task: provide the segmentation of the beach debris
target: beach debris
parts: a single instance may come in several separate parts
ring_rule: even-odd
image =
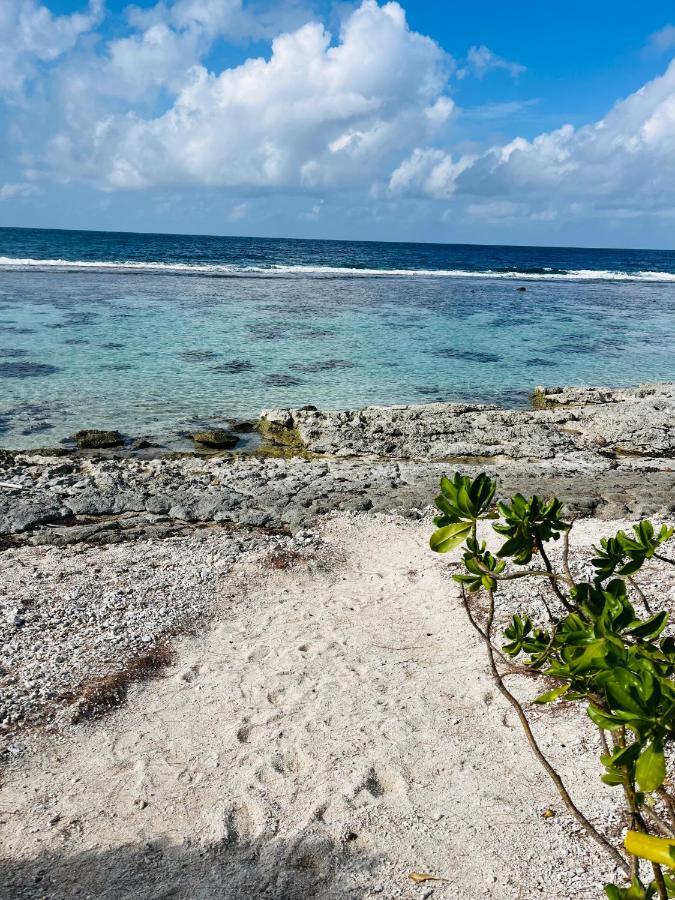
[[[449,882],[449,879],[440,877],[427,873],[411,872],[408,876],[409,880],[417,884],[425,883],[430,881],[439,882]]]

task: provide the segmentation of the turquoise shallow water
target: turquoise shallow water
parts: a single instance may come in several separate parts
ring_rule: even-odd
[[[326,273],[315,265],[293,263],[295,269],[238,271],[226,278],[202,267],[185,272],[164,261],[163,268],[138,271],[127,264],[93,267],[44,262],[63,258],[45,237],[40,256],[32,245],[23,253],[0,243],[0,256],[7,258],[0,270],[0,445],[7,447],[53,446],[80,427],[115,427],[131,435],[152,436],[171,446],[180,446],[180,431],[258,414],[264,406],[313,404],[325,408],[456,399],[495,401],[510,405],[524,404],[536,384],[602,383],[616,385],[675,378],[675,279],[608,277],[607,260],[600,260],[606,275],[548,278],[545,272],[470,272],[447,274],[445,266],[389,275],[386,267],[346,272],[343,258]]]

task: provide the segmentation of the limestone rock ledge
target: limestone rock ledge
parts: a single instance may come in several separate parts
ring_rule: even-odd
[[[608,461],[622,455],[658,458],[675,458],[675,383],[643,385],[628,390],[597,387],[538,388],[535,394],[535,409],[510,410],[488,405],[447,403],[366,408],[353,411],[322,411],[313,407],[266,410],[261,414],[261,431],[283,442],[301,444],[307,451],[318,454],[427,461],[506,462],[510,460],[529,461],[565,460],[570,468],[604,467]]]

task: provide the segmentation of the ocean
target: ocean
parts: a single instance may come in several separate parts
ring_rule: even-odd
[[[675,380],[675,251],[660,251],[293,240],[0,228],[0,446],[11,448],[56,446],[79,428],[116,428],[133,437],[149,437],[171,448],[191,446],[186,434],[198,427],[224,425],[230,420],[257,416],[262,408],[312,404],[325,408],[352,408],[366,405],[465,400],[524,406],[536,385],[589,384],[628,385],[646,381]]]

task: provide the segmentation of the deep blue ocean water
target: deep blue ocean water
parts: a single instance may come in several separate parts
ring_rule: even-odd
[[[0,229],[0,445],[7,447],[53,446],[80,427],[114,427],[132,435],[152,436],[171,446],[182,446],[180,432],[257,414],[265,406],[314,404],[324,408],[461,399],[524,405],[536,384],[632,384],[642,381],[675,380],[675,252],[293,240]]]

